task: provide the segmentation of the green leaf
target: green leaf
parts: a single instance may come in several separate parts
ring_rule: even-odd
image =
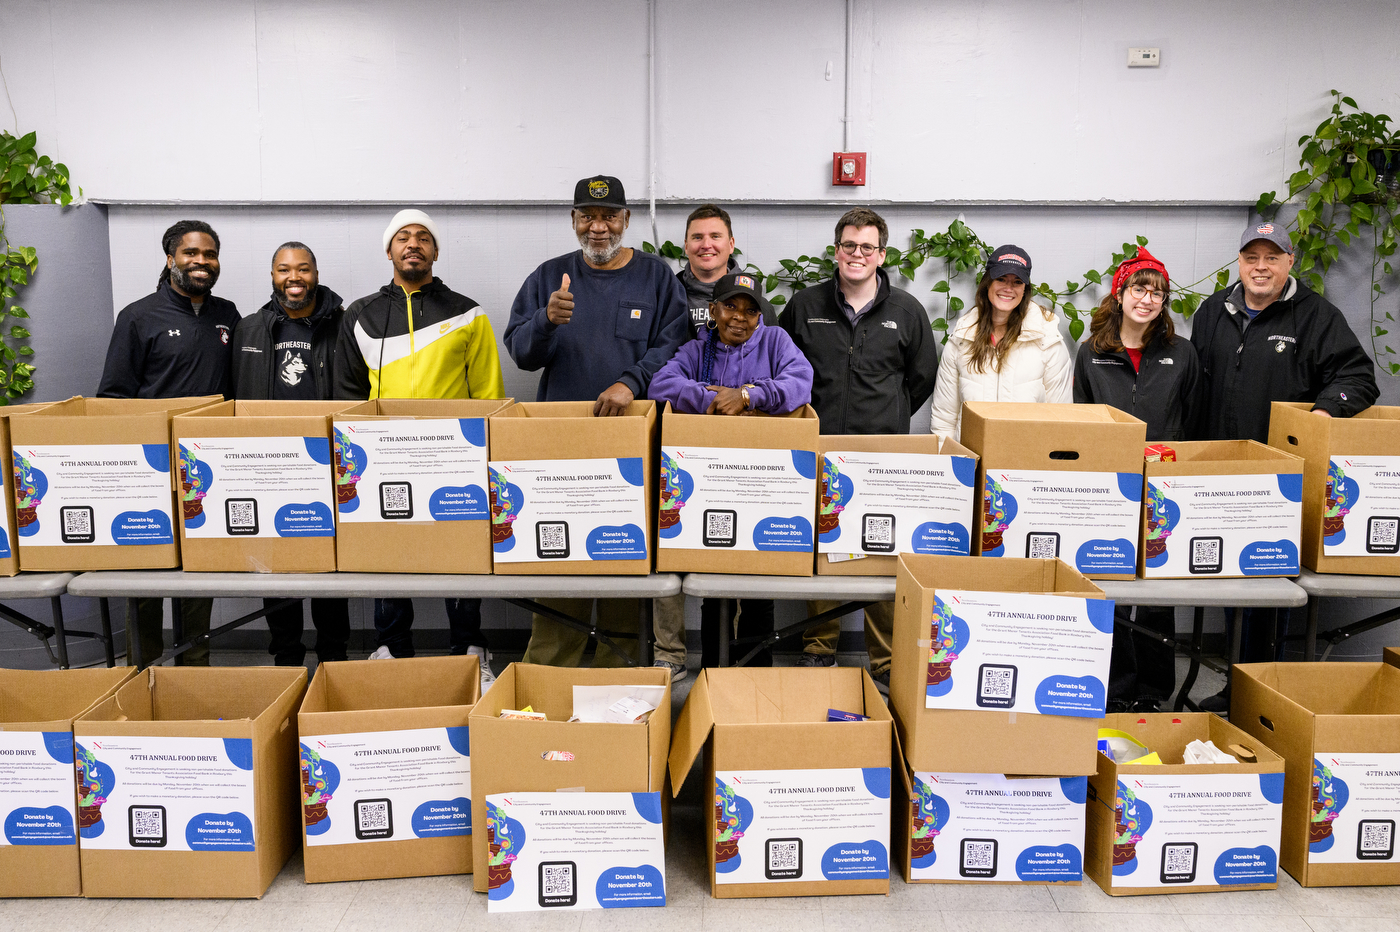
[[[780,306],[786,304],[786,298],[780,295],[778,295],[770,299],[769,303],[774,306]]]
[[[947,280],[941,280],[933,286],[931,290],[936,293],[948,293],[950,290],[950,282]]]
[[[34,354],[34,349],[28,345],[19,347],[17,352],[21,356],[30,356]]]
[[[1069,332],[1072,339],[1076,342],[1080,341],[1085,328],[1084,324],[1081,320],[1075,319],[1070,321],[1069,326]]]
[[[1087,280],[1092,282],[1097,285],[1102,285],[1102,279],[1100,275],[1097,271],[1091,270],[1084,273],[1084,276]]]
[[[23,327],[16,325],[11,327],[9,335],[15,339],[23,339],[27,338],[31,335],[29,331]]]
[[[1216,284],[1217,290],[1221,289],[1227,286],[1229,282],[1230,273],[1227,267],[1220,270],[1216,277]]]
[[[656,254],[656,247],[651,243],[644,240],[642,245],[643,253]]]
[[[955,297],[951,297],[948,303],[949,313],[956,314],[962,311],[965,305],[962,299]]]
[[[906,265],[899,265],[899,271],[901,276],[910,281],[914,281],[914,271]]]
[[[939,331],[946,331],[948,328],[948,321],[944,318],[939,317],[934,319],[932,322],[932,329]]]
[[[1138,235],[1136,238],[1137,244],[1139,247],[1143,247],[1147,245],[1149,241],[1148,238],[1142,235]]]

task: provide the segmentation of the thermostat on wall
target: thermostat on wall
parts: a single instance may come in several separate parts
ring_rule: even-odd
[[[1128,67],[1145,67],[1154,68],[1160,66],[1160,48],[1128,48]]]

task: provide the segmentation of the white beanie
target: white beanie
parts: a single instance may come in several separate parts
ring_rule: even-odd
[[[435,223],[426,213],[419,209],[402,209],[394,215],[383,235],[383,248],[387,252],[390,244],[397,233],[407,225],[418,224],[426,228],[433,237],[434,243],[440,253],[442,246],[442,241]]]

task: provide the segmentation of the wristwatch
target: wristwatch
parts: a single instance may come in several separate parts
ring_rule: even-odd
[[[741,387],[740,392],[742,398],[746,409],[751,409],[752,405],[749,392],[747,387]]]

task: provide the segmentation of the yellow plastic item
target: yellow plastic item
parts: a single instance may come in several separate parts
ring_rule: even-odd
[[[1126,762],[1126,765],[1164,765],[1157,752],[1154,751],[1142,757]]]

